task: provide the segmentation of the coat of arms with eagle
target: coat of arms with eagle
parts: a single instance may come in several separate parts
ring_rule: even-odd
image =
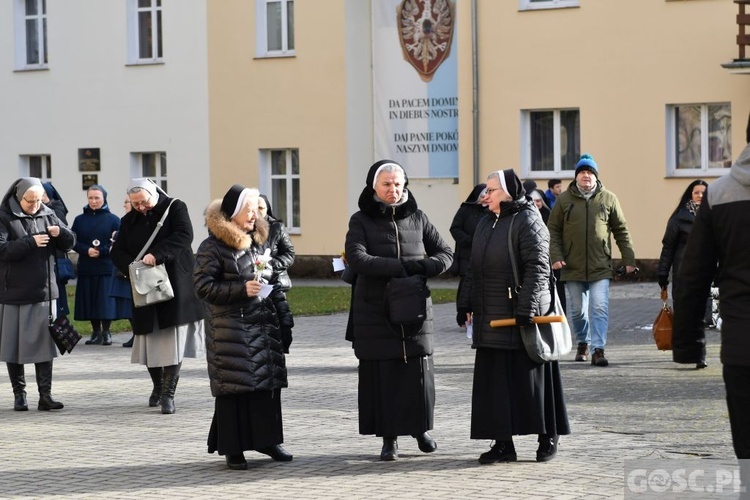
[[[455,12],[455,3],[451,0],[403,0],[397,9],[399,37],[404,57],[417,71],[423,81],[428,82],[432,80],[435,72],[445,59],[449,57],[454,30]]]

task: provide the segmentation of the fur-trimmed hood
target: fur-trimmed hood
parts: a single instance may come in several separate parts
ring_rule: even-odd
[[[248,248],[253,244],[260,247],[267,241],[269,232],[269,223],[263,218],[257,218],[255,222],[255,229],[249,234],[244,232],[237,226],[227,219],[221,211],[221,207],[222,199],[216,199],[211,202],[206,209],[205,214],[205,223],[208,230],[213,236],[231,248],[239,250],[243,250]]]

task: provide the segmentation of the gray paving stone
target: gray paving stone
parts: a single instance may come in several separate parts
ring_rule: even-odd
[[[561,363],[573,434],[562,438],[558,458],[546,464],[535,463],[536,436],[517,437],[518,463],[481,466],[475,460],[491,443],[468,439],[474,354],[464,333],[455,324],[454,304],[436,305],[435,359],[437,400],[433,435],[440,446],[434,454],[421,454],[412,438],[400,438],[400,459],[390,464],[378,461],[381,441],[357,433],[357,362],[344,336],[346,315],[296,318],[295,339],[288,359],[290,388],[282,392],[286,448],[296,456],[292,463],[275,463],[265,456],[248,451],[249,471],[228,471],[221,456],[206,454],[206,439],[213,409],[204,360],[186,359],[176,395],[177,414],[165,415],[147,405],[151,382],[145,368],[130,363],[130,351],[119,346],[130,334],[115,335],[113,347],[79,345],[73,353],[55,360],[53,394],[67,405],[59,412],[38,412],[33,368],[27,367],[30,412],[12,411],[12,392],[4,369],[0,378],[0,498],[301,498],[590,498],[594,496],[620,498],[624,496],[624,460],[638,458],[733,460],[719,356],[719,334],[708,332],[708,369],[698,370],[671,362],[671,354],[656,351],[649,328],[659,307],[658,288],[654,283],[612,285],[607,369],[567,360]],[[455,281],[445,280],[436,286],[455,287]]]

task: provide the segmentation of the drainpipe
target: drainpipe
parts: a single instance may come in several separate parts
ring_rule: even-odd
[[[473,83],[472,87],[473,97],[472,107],[473,119],[473,131],[472,135],[473,143],[473,185],[478,185],[480,173],[479,166],[479,113],[478,72],[478,46],[477,23],[477,0],[472,0],[471,9],[472,43],[472,73]]]

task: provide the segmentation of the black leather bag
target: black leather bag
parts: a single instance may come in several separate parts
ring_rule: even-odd
[[[49,326],[49,331],[61,354],[70,353],[76,345],[82,338],[75,328],[66,317],[62,316],[55,319]]]
[[[399,278],[391,278],[386,289],[386,302],[388,317],[391,322],[395,324],[406,325],[422,324],[425,320],[427,315],[427,298],[430,297],[430,290],[427,284],[426,277],[421,275],[414,275],[409,277]]]

